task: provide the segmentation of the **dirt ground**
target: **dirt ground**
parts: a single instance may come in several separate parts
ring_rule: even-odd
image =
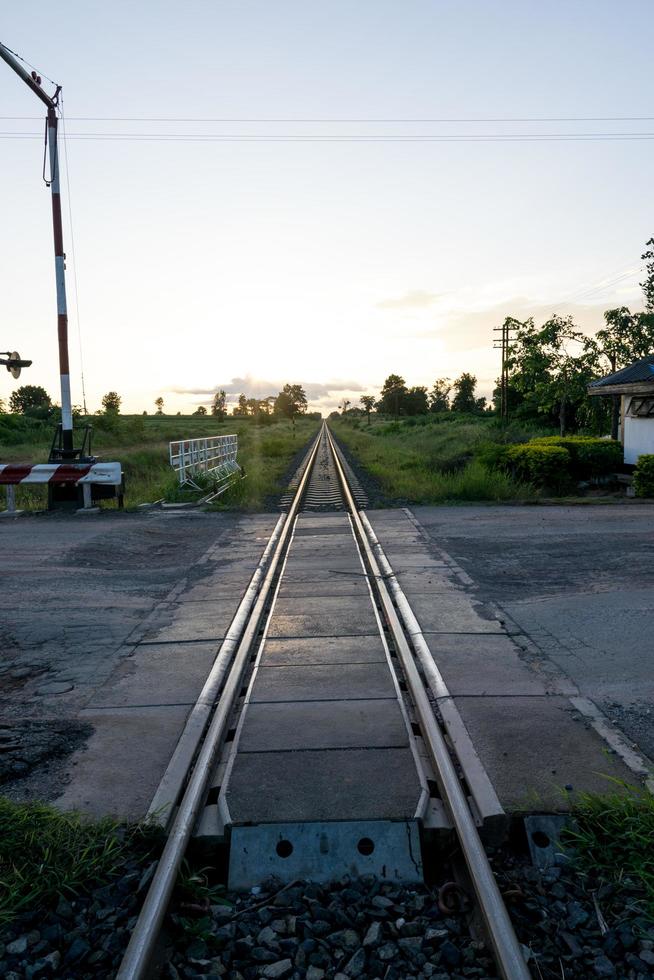
[[[0,792],[18,799],[34,796],[55,798],[68,780],[66,759],[85,745],[93,731],[86,706],[140,642],[143,624],[158,615],[165,622],[168,606],[185,590],[222,570],[236,585],[230,592],[230,603],[236,605],[241,585],[244,589],[277,516],[273,514],[252,516],[155,510],[144,514],[104,513],[95,517],[42,514],[0,522]]]

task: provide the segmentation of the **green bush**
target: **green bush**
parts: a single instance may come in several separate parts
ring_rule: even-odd
[[[475,448],[475,457],[488,469],[496,469],[505,470],[509,468],[509,460],[508,458],[509,450],[513,447],[509,444],[494,442],[482,442]]]
[[[654,497],[654,454],[643,454],[638,457],[637,464],[634,473],[633,481],[636,497]]]
[[[623,452],[622,445],[617,441],[587,436],[548,436],[532,440],[532,444],[536,443],[541,445],[562,447],[568,451],[570,458],[570,475],[576,479],[587,479],[594,476],[598,476],[613,472],[621,467],[623,462]]]
[[[536,442],[509,446],[506,455],[507,463],[516,479],[542,487],[546,487],[558,492],[562,492],[568,488],[570,481],[570,453],[561,446],[540,444]]]

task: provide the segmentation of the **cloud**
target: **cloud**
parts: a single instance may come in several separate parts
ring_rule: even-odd
[[[244,392],[248,397],[263,398],[277,394],[283,387],[286,381],[271,381],[257,378],[247,375],[243,377],[236,377],[225,383],[220,383],[211,388],[187,387],[172,387],[167,390],[172,394],[202,396],[211,399],[218,390],[225,390],[229,403],[235,399],[229,396],[237,396]],[[366,390],[365,386],[354,380],[336,380],[321,382],[299,381],[305,391],[310,402],[329,400],[342,392],[362,392]]]
[[[431,306],[440,300],[444,294],[430,292],[425,290],[416,289],[407,291],[404,295],[396,298],[392,298],[381,301],[376,304],[377,308],[384,309],[423,309]]]

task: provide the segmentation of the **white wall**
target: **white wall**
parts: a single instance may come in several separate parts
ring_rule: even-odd
[[[654,418],[633,418],[626,414],[623,421],[624,431],[623,443],[624,447],[624,461],[628,464],[636,464],[639,454],[654,454]]]

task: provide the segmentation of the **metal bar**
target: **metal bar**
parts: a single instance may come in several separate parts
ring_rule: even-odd
[[[321,440],[318,436],[286,520],[283,525],[260,592],[252,608],[237,649],[219,701],[171,828],[167,841],[115,980],[140,980],[147,976],[149,965],[188,842],[208,789],[207,785],[227,728],[234,700],[240,688],[242,676],[254,641],[269,593],[306,485]]]
[[[350,490],[330,432],[327,428],[328,437],[342,488],[370,568],[374,576],[378,592],[404,672],[428,749],[468,867],[500,972],[504,980],[531,980],[531,976],[482,844],[447,745],[436,720],[390,594],[382,577],[378,564]]]
[[[15,513],[16,509],[15,496],[15,485],[7,485],[6,490],[6,509],[8,513]]]
[[[471,739],[442,675],[435,662],[420,626],[365,513],[360,512],[361,519],[385,582],[391,592],[405,629],[409,636],[426,680],[436,699],[447,734],[457,753],[467,778],[469,789],[481,820],[494,819],[504,821],[506,815],[488,775],[475,749]]]
[[[14,56],[11,51],[0,42],[0,56],[19,76],[38,97],[50,108],[54,108],[54,102],[32,77],[30,73],[26,70]]]

